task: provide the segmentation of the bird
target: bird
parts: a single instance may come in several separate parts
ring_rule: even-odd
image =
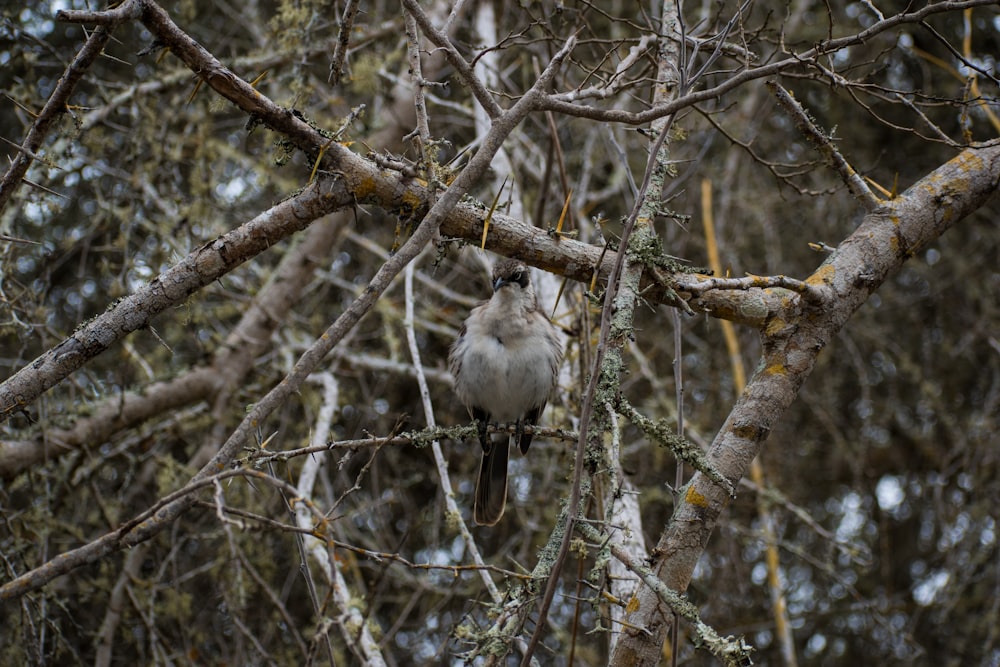
[[[557,385],[559,368],[563,357],[563,345],[557,327],[539,310],[528,267],[518,259],[509,258],[498,261],[493,268],[493,297],[472,309],[449,353],[449,368],[453,376],[455,394],[476,423],[482,451],[482,459],[476,488],[473,518],[477,525],[494,526],[503,515],[506,503],[509,446],[516,444],[524,455],[532,442],[532,434],[524,432],[523,426],[536,424]],[[516,424],[515,433],[492,439],[487,435],[487,425],[492,421]]]

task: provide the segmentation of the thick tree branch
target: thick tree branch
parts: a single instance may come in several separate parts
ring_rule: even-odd
[[[844,241],[806,281],[830,295],[824,308],[805,305],[763,332],[764,353],[757,369],[707,453],[712,466],[735,484],[739,482],[780,417],[798,395],[798,391],[811,372],[820,351],[876,289],[918,251],[982,205],[1000,188],[1000,145],[979,149],[968,149],[934,171],[876,213],[869,213],[855,232]],[[653,554],[652,569],[671,590],[686,591],[695,567],[722,512],[732,499],[726,491],[699,472],[684,488],[677,507]],[[655,591],[645,586],[639,593],[612,664],[651,665],[649,647],[663,646],[670,623],[670,614],[664,610]]]
[[[375,304],[394,278],[436,236],[443,221],[469,189],[480,179],[507,136],[528,114],[538,109],[540,98],[575,43],[572,37],[555,57],[532,88],[515,104],[495,121],[476,152],[465,167],[427,213],[411,237],[379,269],[368,286],[299,359],[289,374],[256,403],[210,461],[193,477],[191,483],[197,483],[230,465],[261,423],[299,387],[325,357]],[[83,546],[66,552],[0,587],[0,600],[19,596],[79,567],[116,551],[150,539],[179,518],[197,499],[191,495],[163,504],[154,512],[147,512],[145,517],[127,522],[120,528]],[[300,198],[309,195],[323,202],[329,201],[328,184],[325,178],[323,183],[310,187]],[[201,249],[212,247],[228,254],[225,245],[217,241]]]
[[[795,646],[831,636],[816,609],[867,617],[834,637],[890,659],[926,650],[977,661],[1000,637],[989,622],[998,604],[975,594],[990,557],[987,496],[991,428],[1000,412],[994,302],[977,277],[989,201],[960,230],[925,245],[997,187],[997,153],[981,145],[900,196],[896,193],[957,154],[988,126],[999,80],[988,73],[988,0],[942,0],[881,12],[865,0],[858,18],[838,4],[815,16],[800,2],[779,19],[750,0],[723,7],[660,2],[654,18],[634,4],[603,8],[585,0],[549,17],[550,3],[452,1],[447,22],[418,0],[364,7],[348,0],[338,40],[337,15],[285,4],[273,17],[254,3],[207,5],[186,25],[159,0],[120,0],[113,9],[59,14],[88,27],[54,25],[30,9],[13,24],[3,77],[11,81],[10,168],[0,193],[0,340],[0,467],[2,598],[21,596],[4,634],[6,654],[40,664],[50,655],[96,652],[95,665],[182,651],[244,663],[335,658],[334,641],[349,660],[405,664],[410,647],[498,666],[515,650],[537,665],[558,654],[573,664],[603,651],[619,666],[686,660],[694,644],[743,658],[747,647],[703,633],[699,614],[728,635],[773,602],[775,639],[760,655],[793,667]],[[569,339],[553,421],[566,429],[533,428],[540,450],[513,463],[517,507],[500,526],[469,531],[452,521],[470,493],[466,425],[399,433],[402,415],[453,424],[443,352],[473,298],[465,259],[483,263],[484,206],[460,192],[470,184],[499,196],[486,247],[547,270],[534,286]],[[745,523],[725,511],[736,477],[767,506],[774,495],[746,464],[779,425],[795,475],[771,480],[818,507],[790,509],[780,558],[781,524]],[[836,199],[822,160],[783,138],[764,84],[777,76],[829,94],[828,117],[872,121],[832,142],[791,98],[777,94],[855,195]],[[690,231],[668,222],[674,211],[697,211],[697,198],[683,183],[697,172],[714,181],[730,255],[699,276],[664,253],[691,256]],[[677,308],[737,321],[761,332],[763,358],[750,385],[696,317],[682,327]],[[738,542],[768,546],[769,588],[749,588],[715,566],[741,554]],[[953,559],[909,539],[915,509],[945,532],[959,524]],[[871,195],[843,156],[904,179],[885,202]],[[289,544],[308,536],[319,562],[347,579],[298,577]],[[793,631],[781,595],[818,576],[850,592],[801,598]],[[335,208],[350,244],[331,256],[316,239],[328,224],[312,216]],[[930,564],[900,585],[890,620],[879,583],[916,558]],[[684,433],[707,461],[692,474],[654,441],[674,443]],[[570,32],[580,36],[560,75],[526,92]],[[324,193],[299,221],[272,220],[277,196],[303,200]],[[900,143],[920,166],[881,162],[879,148]],[[714,602],[698,610],[684,602],[685,590],[705,583]],[[273,141],[281,160],[301,152],[279,175],[261,162]],[[915,633],[877,642],[898,616],[910,618]],[[551,488],[568,490],[566,462],[576,470],[569,503],[551,507]],[[927,485],[967,502],[928,509]],[[640,198],[621,243],[591,246],[600,231],[609,240]],[[716,523],[729,547],[704,559]],[[632,178],[653,145],[643,196]],[[821,239],[804,272],[787,264]],[[203,287],[214,308],[185,316]],[[653,123],[650,133],[586,120]],[[516,564],[513,574],[467,553],[483,547],[483,557]],[[375,112],[361,122],[336,118],[362,105]],[[91,30],[125,39],[95,50]],[[685,396],[695,396],[700,418],[685,424]],[[190,606],[209,586],[220,604]],[[297,519],[277,517],[276,489]],[[964,611],[958,632],[933,632]],[[657,148],[686,136],[671,159]],[[412,85],[446,86],[448,99]],[[443,484],[425,464],[432,448]],[[684,126],[666,133],[662,122],[677,116]],[[731,368],[738,405],[723,380]],[[297,490],[279,479],[302,472]],[[518,124],[515,112],[546,114]],[[323,377],[326,393],[302,386]],[[926,278],[943,266],[951,281]],[[252,489],[263,466],[272,474]]]
[[[384,170],[333,142],[297,115],[278,106],[233,73],[176,26],[162,9],[147,0],[135,0],[115,16],[115,20],[137,16],[179,58],[220,94],[286,137],[309,155],[323,155],[322,164],[337,179],[328,181],[321,203],[314,188],[290,201],[297,202],[305,218],[294,220],[285,217],[292,211],[284,204],[257,218],[244,233],[242,227],[196,252],[144,289],[119,303],[0,385],[0,422],[32,403],[37,397],[127,333],[148,325],[151,318],[290,234],[301,229],[318,216],[355,202],[375,204],[404,216],[417,215],[426,206],[430,195],[423,183]],[[552,234],[520,221],[495,213],[486,247],[503,255],[515,255],[540,268],[589,284],[595,274],[606,278],[616,261],[615,253]],[[757,292],[734,300],[731,296],[701,295],[695,306],[715,315],[761,327],[776,311],[777,301]],[[460,205],[449,213],[441,228],[443,234],[470,240],[481,238],[484,210],[473,205]],[[670,288],[660,285],[644,292],[646,299],[667,303],[676,302]],[[60,12],[58,18],[68,21],[94,21],[93,12]],[[539,92],[533,103],[545,106],[547,98]],[[212,262],[204,253],[220,248]]]
[[[117,302],[102,314],[80,326],[72,335],[0,384],[0,422],[27,407],[40,395],[131,332],[147,327],[158,314],[183,302],[192,294],[289,235],[304,228],[313,221],[350,201],[348,193],[328,179],[324,179],[244,224],[195,250],[182,261],[131,295]]]
[[[152,383],[138,390],[110,396],[96,407],[91,414],[81,417],[71,426],[63,428],[44,428],[33,439],[0,441],[0,479],[9,479],[38,463],[88,446],[94,447],[106,442],[115,434],[181,408],[215,397],[228,405],[229,395],[253,367],[253,361],[267,348],[273,332],[285,318],[318,265],[326,256],[343,228],[344,218],[339,216],[311,226],[298,244],[283,257],[271,280],[262,289],[221,346],[216,350],[210,363],[189,370],[177,377]],[[131,308],[127,302],[117,302],[108,311]],[[228,422],[220,415],[215,421],[222,427]]]

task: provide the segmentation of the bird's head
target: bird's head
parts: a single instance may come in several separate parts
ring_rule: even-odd
[[[496,264],[493,271],[493,288],[495,293],[506,286],[516,287],[522,290],[528,288],[530,282],[529,278],[530,274],[528,269],[524,263],[516,259],[504,259]]]

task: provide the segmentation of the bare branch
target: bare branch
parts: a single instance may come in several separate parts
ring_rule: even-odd
[[[488,167],[503,140],[529,112],[537,110],[539,98],[576,42],[572,37],[555,57],[532,88],[509,110],[496,120],[475,155],[428,212],[414,233],[378,271],[367,288],[299,359],[289,374],[249,410],[240,424],[209,462],[191,480],[196,483],[230,464],[261,422],[298,389],[324,358],[374,305],[396,275],[412,260],[435,235],[448,214]],[[52,560],[0,587],[0,599],[22,595],[74,569],[119,549],[145,541],[172,523],[191,506],[194,499],[184,496],[162,504],[116,531]],[[73,363],[81,363],[82,351],[70,344],[71,349],[60,353],[61,345],[50,354],[56,358],[50,362],[63,370]],[[306,203],[327,203],[326,193],[318,193],[322,188],[311,187],[299,197]],[[16,393],[11,401],[0,394],[5,415],[21,407]],[[219,253],[226,247],[218,241],[201,249],[216,248]],[[314,218],[305,215],[301,218],[307,222]]]
[[[670,101],[658,103],[643,111],[634,112],[623,109],[607,109],[574,103],[575,93],[571,92],[552,95],[545,99],[544,109],[570,116],[605,122],[613,122],[631,125],[640,125],[664,118],[696,104],[717,98],[751,81],[774,76],[785,71],[797,69],[819,61],[822,57],[848,47],[864,43],[877,35],[902,25],[916,24],[935,14],[989,5],[996,0],[958,0],[951,2],[932,3],[912,12],[893,15],[855,34],[823,41],[811,49],[755,68],[744,69],[712,88],[688,93]]]
[[[35,156],[54,123],[65,110],[67,102],[80,81],[111,38],[111,28],[118,23],[121,19],[108,22],[108,26],[101,26],[94,30],[84,45],[59,79],[43,109],[39,112],[20,147],[20,151],[0,181],[0,211],[4,210],[11,197],[23,179]],[[131,2],[125,6],[131,6]]]
[[[827,161],[839,174],[851,192],[869,212],[877,210],[883,203],[872,192],[862,178],[850,165],[833,143],[832,138],[824,134],[815,124],[801,104],[783,87],[772,79],[766,84],[780,104],[792,118],[798,128],[817,148]]]
[[[821,305],[828,297],[821,288],[813,284],[782,275],[774,276],[763,276],[749,275],[743,278],[729,278],[707,277],[696,274],[688,274],[677,278],[677,290],[699,296],[710,290],[740,290],[782,288],[797,292],[813,305]]]
[[[698,640],[698,645],[720,658],[727,665],[737,667],[748,664],[753,648],[747,644],[742,637],[720,637],[716,631],[702,621],[695,606],[678,592],[667,587],[648,566],[621,544],[602,534],[590,524],[582,522],[576,527],[586,539],[598,544],[606,544],[615,558],[635,574],[672,610],[690,623]]]
[[[460,78],[491,118],[497,118],[502,114],[503,110],[474,74],[473,69],[452,43],[448,36],[435,28],[426,14],[416,0],[402,0],[402,4],[408,13],[414,18],[426,37],[434,44],[442,49],[449,63],[454,66]]]
[[[354,27],[354,21],[360,5],[359,0],[348,0],[345,6],[340,23],[337,45],[331,60],[329,82],[335,86],[339,84],[343,69],[351,34]]]
[[[855,232],[838,247],[808,280],[823,285],[836,298],[824,308],[809,307],[799,316],[789,313],[786,319],[777,318],[765,331],[764,352],[758,367],[707,453],[713,467],[734,483],[743,477],[779,418],[795,399],[805,379],[810,375],[820,351],[877,287],[918,250],[984,203],[1000,186],[1000,145],[979,149],[969,149],[921,180],[890,204],[890,209],[869,213]],[[704,473],[696,473],[680,494],[679,502],[665,531],[661,535],[650,567],[670,589],[685,591],[723,509],[730,503],[731,497]],[[659,628],[656,639],[626,630],[617,650],[636,652],[648,646],[662,646],[667,629],[652,616],[659,596],[652,588],[642,588],[638,595],[637,612],[626,617],[629,626]],[[635,664],[654,664],[647,659]],[[644,652],[645,657],[659,654]]]
[[[188,257],[141,289],[114,304],[105,312],[81,326],[72,335],[0,384],[0,422],[30,404],[40,395],[131,332],[147,327],[155,316],[185,301],[190,295],[291,234],[304,228],[314,220],[345,204],[348,199],[341,189],[339,197],[327,178],[285,201],[219,238],[193,251]]]
[[[115,26],[123,22],[140,18],[146,0],[126,0],[117,6],[109,9],[96,11],[86,10],[59,10],[56,14],[56,20],[69,23],[92,24],[103,26]]]

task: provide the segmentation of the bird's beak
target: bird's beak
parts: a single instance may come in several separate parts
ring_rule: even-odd
[[[494,292],[498,291],[502,286],[506,285],[511,284],[511,281],[503,278],[497,278],[493,285]]]

